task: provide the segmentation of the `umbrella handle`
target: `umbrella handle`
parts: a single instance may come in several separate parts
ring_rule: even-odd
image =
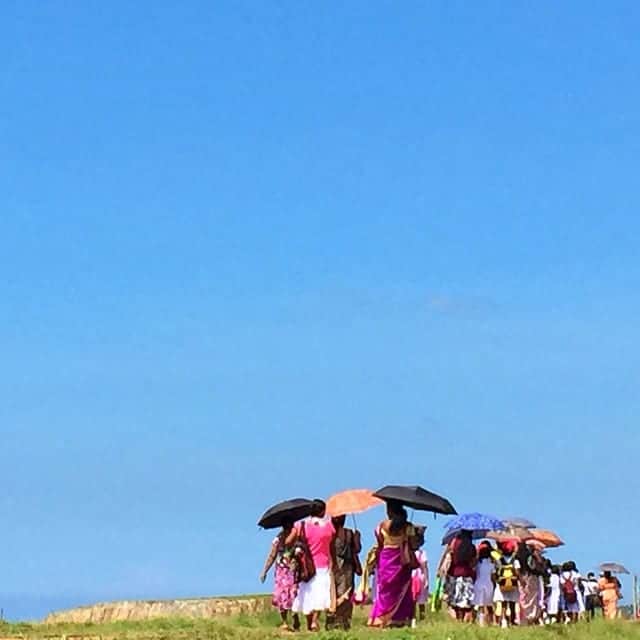
[[[355,514],[351,514],[352,520],[353,520],[354,530],[357,530],[357,523],[356,519]]]

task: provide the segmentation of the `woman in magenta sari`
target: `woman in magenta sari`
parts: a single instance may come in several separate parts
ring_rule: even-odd
[[[415,529],[408,521],[406,510],[399,504],[389,501],[387,509],[388,519],[384,521],[376,528],[375,533],[378,548],[375,574],[376,590],[375,599],[368,623],[372,627],[402,626],[410,624],[415,608],[412,592],[412,572],[415,555]]]

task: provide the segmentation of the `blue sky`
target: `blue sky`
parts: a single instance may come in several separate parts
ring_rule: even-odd
[[[0,351],[0,481],[3,516],[0,603],[8,617],[35,617],[57,607],[120,597],[168,597],[257,591],[259,569],[271,537],[254,526],[268,504],[293,495],[326,496],[339,489],[399,482],[418,483],[448,496],[459,509],[528,516],[564,535],[569,545],[558,557],[574,557],[584,571],[603,559],[634,563],[640,519],[632,501],[638,491],[640,347],[637,338],[640,274],[637,164],[640,147],[640,6],[633,2],[489,2],[323,3],[269,2],[22,2],[4,2],[0,11],[0,189],[3,204],[0,219]],[[429,517],[431,557],[437,554],[443,520]],[[360,519],[367,532],[380,513]]]

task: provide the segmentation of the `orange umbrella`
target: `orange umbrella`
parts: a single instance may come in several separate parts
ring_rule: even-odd
[[[564,545],[564,543],[558,535],[553,532],[548,530],[538,529],[531,529],[530,531],[531,535],[530,539],[539,542],[543,544],[548,548],[552,548],[559,547]]]
[[[327,501],[327,514],[332,517],[350,514],[356,514],[366,511],[383,503],[381,499],[377,498],[373,495],[373,491],[365,489],[353,489],[340,492],[330,497]]]
[[[538,540],[532,539],[530,539],[526,541],[526,545],[531,548],[543,551],[547,548],[545,544]]]

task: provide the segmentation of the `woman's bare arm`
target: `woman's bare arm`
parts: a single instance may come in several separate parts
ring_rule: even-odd
[[[273,565],[276,559],[277,555],[277,545],[278,544],[274,543],[271,548],[270,552],[266,559],[264,567],[259,580],[263,583],[266,581],[266,577],[269,571]]]
[[[295,526],[289,534],[285,540],[284,543],[285,546],[288,547],[292,546],[296,541],[298,537],[298,530]]]

